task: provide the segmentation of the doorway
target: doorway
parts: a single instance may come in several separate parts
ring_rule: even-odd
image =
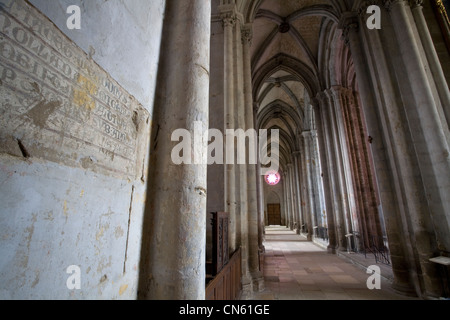
[[[268,225],[281,225],[281,209],[280,204],[268,204],[267,210],[268,216]]]

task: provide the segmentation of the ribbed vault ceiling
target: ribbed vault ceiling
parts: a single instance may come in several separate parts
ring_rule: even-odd
[[[346,10],[350,10],[356,1],[332,0],[238,0],[237,5],[243,8],[247,19],[253,23],[253,35],[251,51],[254,92],[254,99],[258,104],[258,125],[260,129],[279,129],[282,153],[281,166],[289,163],[292,152],[300,150],[298,136],[305,128],[304,123],[310,121],[307,117],[306,107],[317,93],[333,85],[346,85],[353,81],[354,75],[348,51],[340,40],[341,32],[337,28],[340,13]]]

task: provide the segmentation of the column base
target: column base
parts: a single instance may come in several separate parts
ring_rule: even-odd
[[[397,283],[396,283],[394,279],[394,282],[391,287],[397,293],[405,296],[412,297],[416,297],[418,296],[415,290],[411,286]]]
[[[263,276],[261,272],[254,272],[256,273],[252,274],[252,280],[253,292],[260,292],[264,291],[265,287],[264,277]]]
[[[248,275],[244,276],[243,276],[241,280],[242,288],[242,292],[241,296],[245,301],[246,297],[251,297],[253,291],[252,286],[252,280],[250,276]]]
[[[337,252],[337,248],[335,244],[329,244],[327,247],[327,249],[328,253],[332,254],[336,254]]]

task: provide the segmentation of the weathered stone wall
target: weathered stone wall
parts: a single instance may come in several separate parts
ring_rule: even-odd
[[[65,8],[74,3],[66,1],[30,1],[45,14],[25,2],[21,1],[2,1],[0,15],[0,204],[0,298],[7,299],[71,299],[134,299],[137,293],[138,270],[147,174],[148,145],[165,1],[80,1],[82,30],[67,30]],[[65,272],[71,264],[80,267],[81,290],[69,290],[65,284],[70,275]]]

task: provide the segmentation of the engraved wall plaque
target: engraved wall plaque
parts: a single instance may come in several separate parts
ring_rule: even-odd
[[[104,174],[126,179],[140,177],[142,170],[149,127],[149,114],[136,99],[125,90],[50,21],[37,10],[24,1],[5,2],[0,9],[0,152],[13,153],[13,143],[22,144],[21,149],[31,156],[75,167],[81,167]]]

